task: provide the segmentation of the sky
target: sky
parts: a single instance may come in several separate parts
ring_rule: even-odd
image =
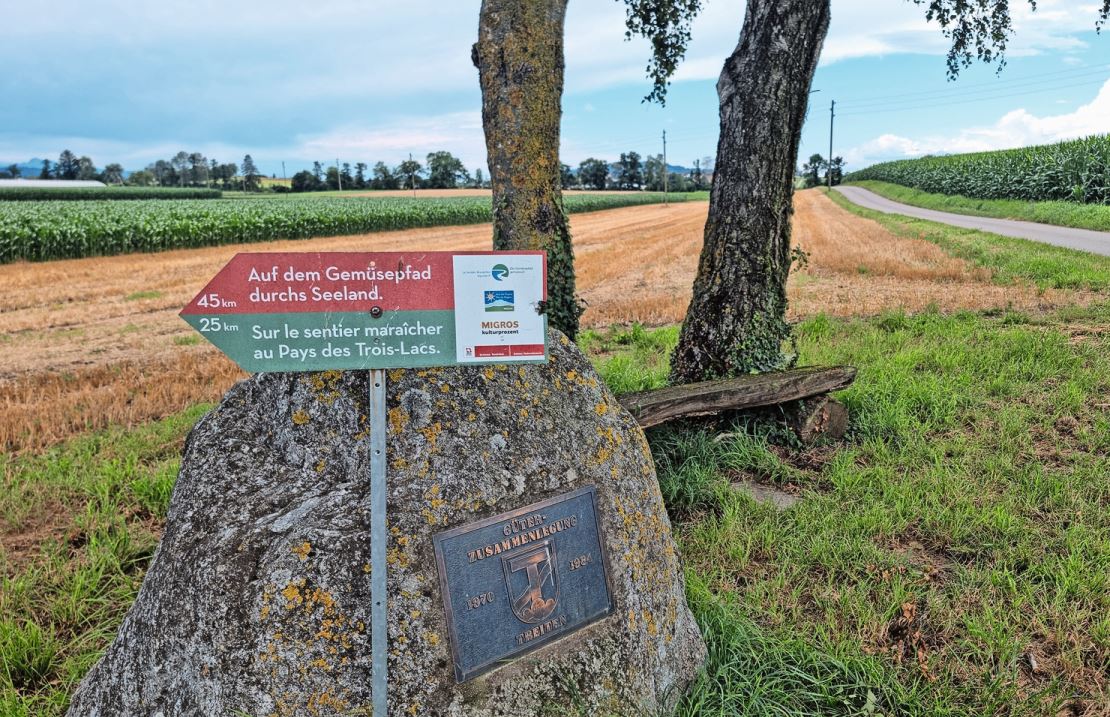
[[[472,169],[485,166],[477,72],[470,62],[470,47],[476,38],[480,0],[265,0],[40,0],[4,0],[4,40],[0,56],[0,165],[41,157],[54,159],[63,148],[91,157],[100,166],[116,161],[133,171],[184,148],[228,163],[250,153],[263,172],[282,176],[319,162],[396,162],[440,150],[450,150]],[[1110,32],[1095,34],[1096,3],[1082,0],[1039,0],[1035,14],[1018,1],[1007,68],[973,66],[952,83],[946,79],[946,42],[937,26],[926,23],[922,9],[905,0],[832,0],[833,20],[818,69],[798,161],[814,153],[829,154],[829,103],[837,101],[833,155],[844,156],[850,170],[895,158],[1024,146],[1110,131]],[[651,89],[644,72],[650,50],[645,40],[624,38],[624,4],[613,0],[569,0],[561,158],[571,166],[590,156],[616,160],[621,152],[660,153],[666,129],[668,162],[684,166],[715,154],[718,120],[715,83],[724,59],[736,45],[743,17],[743,0],[707,0],[664,108],[640,101]]]

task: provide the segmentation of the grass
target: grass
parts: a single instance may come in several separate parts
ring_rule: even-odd
[[[144,572],[155,548],[176,476],[184,434],[209,406],[203,405],[135,430],[115,429],[71,441],[60,448],[40,456],[16,458],[0,455],[3,492],[0,496],[0,536],[23,535],[26,541],[3,541],[0,560],[0,715],[11,717],[62,715],[74,688],[109,642],[138,590]]]
[[[649,432],[663,493],[685,561],[688,599],[710,647],[706,671],[680,705],[681,717],[740,715],[1003,715],[1102,715],[1110,701],[1110,349],[1110,305],[1037,314],[1012,311],[889,313],[866,319],[811,318],[795,327],[801,364],[854,364],[860,376],[840,397],[852,413],[851,433],[838,443],[805,449],[767,415],[686,424]],[[201,405],[135,429],[115,428],[69,442],[39,455],[0,456],[0,576],[0,715],[60,715],[79,679],[107,645],[134,596],[155,546],[176,474],[184,434],[208,407]],[[583,333],[581,343],[610,387],[620,393],[663,385],[678,329],[633,327]],[[982,254],[984,265],[1028,279],[1079,276],[1081,262],[1062,254],[1055,263],[1014,261],[1021,243],[956,235],[939,238],[955,249],[984,242],[997,248]],[[774,486],[802,499],[784,511],[754,500],[735,486],[745,481]],[[1094,262],[1086,280],[1105,281],[1106,268]]]
[[[1012,313],[889,315],[863,320],[812,319],[797,327],[802,363],[855,365],[861,370],[856,384],[840,395],[852,414],[853,430],[844,443],[803,451],[777,426],[748,418],[711,431],[699,425],[653,431],[650,438],[688,571],[688,596],[712,650],[709,671],[683,703],[682,715],[788,714],[1051,715],[1069,705],[1076,714],[1098,714],[1110,701],[1110,423],[1106,396],[1110,394],[1110,307],[1032,317]],[[793,488],[804,499],[786,512],[754,501],[731,484],[742,480]],[[602,337],[593,344],[605,378],[627,383],[629,372],[616,359],[648,350],[646,342],[619,349]],[[673,330],[646,332],[646,340],[673,336]],[[644,366],[642,376],[655,376],[659,368]]]
[[[991,271],[995,283],[1008,284],[1027,279],[1040,288],[1104,291],[1110,288],[1110,257],[1093,254],[1022,239],[1006,237],[914,218],[874,211],[856,205],[836,191],[828,194],[832,201],[855,214],[875,221],[897,236],[925,239],[940,246],[945,252]]]
[[[709,669],[682,704],[681,715],[1052,714],[1067,703],[1091,715],[1110,698],[1110,478],[1110,307],[1033,317],[1010,312],[906,315],[897,313],[857,320],[811,319],[796,328],[803,363],[849,363],[861,369],[857,383],[840,396],[852,412],[852,433],[841,443],[803,451],[776,423],[747,417],[716,428],[698,424],[653,431],[650,438],[686,564],[689,601],[710,644]],[[164,516],[183,436],[205,405],[146,426],[74,440],[41,456],[4,459],[0,513],[6,533],[40,533],[46,538],[34,554],[6,555],[0,602],[0,714],[60,715],[69,692],[110,639],[137,588]],[[591,333],[583,341],[606,381],[623,391],[661,382],[677,329],[631,329]],[[783,513],[753,500],[731,485],[741,479],[795,489],[803,500]]]
[[[1076,202],[1060,201],[986,200],[956,195],[934,194],[887,182],[869,180],[850,183],[895,201],[918,207],[967,215],[1027,221],[1068,227],[1110,232],[1110,206],[1097,204],[1081,204]]]

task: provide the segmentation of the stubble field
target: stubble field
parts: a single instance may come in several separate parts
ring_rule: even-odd
[[[111,425],[135,425],[220,396],[242,373],[177,317],[177,312],[238,251],[392,251],[415,247],[432,251],[487,249],[489,225],[421,229],[317,239],[271,242],[0,267],[0,415],[0,449],[16,452],[44,447],[76,433]],[[1063,304],[1088,304],[1095,295],[1088,291],[1039,287],[1028,281],[995,283],[991,270],[951,256],[929,240],[899,235],[839,208],[818,192],[803,192],[796,197],[795,243],[808,253],[808,263],[796,269],[789,285],[792,320],[823,313],[838,317],[874,315],[890,308],[916,312],[933,305],[944,311],[1001,307],[1038,311]],[[600,329],[615,324],[665,325],[682,321],[695,272],[708,203],[691,202],[619,209],[571,216],[579,292],[587,304],[583,326]]]

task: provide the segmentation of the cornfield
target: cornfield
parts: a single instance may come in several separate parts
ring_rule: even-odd
[[[197,188],[123,187],[59,187],[55,188],[35,187],[0,187],[0,201],[71,201],[94,200],[157,200],[216,199],[222,196],[221,190]]]
[[[110,201],[38,201],[0,202],[0,263],[86,257],[288,239],[355,234],[376,231],[491,222],[491,200],[487,197],[455,197],[428,199],[323,197],[319,198],[254,198],[189,201],[159,200],[122,202]],[[652,193],[566,195],[564,201],[567,212],[581,212],[661,202],[663,195]],[[671,201],[685,201],[686,195],[671,195]]]
[[[1014,199],[1032,201],[1062,200],[1094,204],[1110,204],[1110,134],[1048,145],[1010,150],[896,161],[878,164],[848,175],[845,181],[873,180],[888,182],[932,193],[965,196],[978,199]]]

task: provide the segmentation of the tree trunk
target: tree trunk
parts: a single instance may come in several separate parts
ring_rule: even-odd
[[[548,265],[548,299],[546,310],[550,323],[572,338],[577,332],[580,309],[576,299],[572,244],[562,202],[559,152],[561,105],[564,72],[563,29],[567,0],[483,0],[480,14],[479,37],[471,56],[478,69],[483,101],[483,119],[493,196],[494,248],[500,250],[546,250]]]
[[[794,169],[813,76],[830,19],[830,0],[749,0],[738,46],[727,60],[717,85],[720,107],[720,133],[704,242],[691,301],[672,360],[671,379],[674,384],[698,381],[782,367],[782,343],[788,336],[785,286],[790,265],[790,239]]]

